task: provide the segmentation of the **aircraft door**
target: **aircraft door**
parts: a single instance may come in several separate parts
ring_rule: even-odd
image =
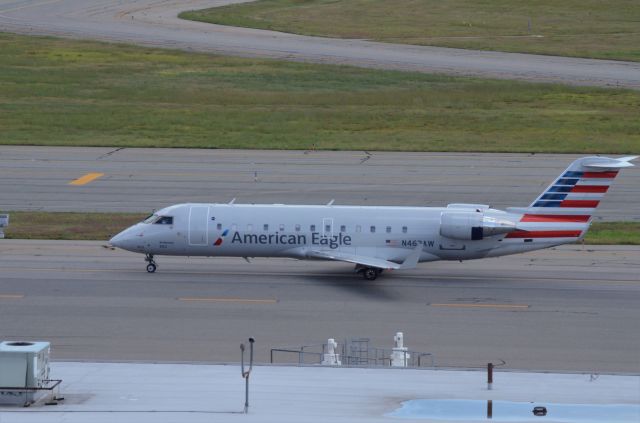
[[[325,237],[329,238],[333,236],[333,218],[323,218],[322,223],[322,227],[321,231],[322,237]]]
[[[199,206],[191,206],[189,214],[189,230],[188,235],[189,245],[194,246],[204,246],[208,245],[208,233],[209,211],[209,206]]]

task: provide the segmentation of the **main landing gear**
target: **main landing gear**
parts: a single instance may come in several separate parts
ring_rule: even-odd
[[[146,262],[148,263],[146,268],[147,272],[152,273],[154,273],[156,271],[157,267],[152,254],[146,254],[145,259]]]
[[[375,280],[378,276],[382,273],[383,269],[372,267],[366,267],[357,265],[355,270],[362,275],[364,279],[371,281]]]

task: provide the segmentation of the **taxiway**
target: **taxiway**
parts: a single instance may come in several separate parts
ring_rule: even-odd
[[[640,247],[605,246],[601,247],[568,246],[516,256],[465,262],[440,262],[425,264],[415,270],[386,274],[374,282],[367,282],[353,274],[351,264],[258,258],[250,264],[241,259],[158,257],[159,269],[154,275],[146,273],[141,255],[105,248],[103,242],[74,242],[1,240],[0,247],[0,331],[5,339],[43,339],[53,342],[55,358],[94,361],[107,360],[238,362],[238,342],[252,336],[259,340],[256,361],[268,362],[270,348],[323,343],[328,338],[366,337],[373,346],[391,348],[396,330],[405,332],[405,343],[411,350],[434,353],[438,367],[478,367],[504,359],[507,369],[640,373],[640,338],[634,336],[640,316],[640,283],[637,276],[640,269]],[[293,357],[277,356],[279,363]]]
[[[235,198],[238,203],[325,204],[335,198],[335,204],[360,205],[443,206],[449,203],[480,203],[499,208],[528,205],[575,159],[585,155],[467,153],[367,152],[160,149],[130,149],[0,146],[0,195],[3,211],[22,210],[119,212],[125,211],[146,213],[169,205],[184,202],[226,203]],[[596,211],[596,220],[640,220],[640,171],[635,167],[622,171]],[[87,178],[85,184],[73,185],[69,183],[90,174],[102,174],[95,179]]]

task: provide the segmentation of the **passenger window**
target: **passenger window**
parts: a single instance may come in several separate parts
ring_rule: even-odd
[[[163,216],[159,218],[155,223],[156,224],[172,225],[173,223],[173,217],[169,216]]]
[[[341,225],[340,230],[342,232],[346,232],[346,227],[345,225]]]
[[[386,233],[391,233],[391,228],[392,227],[388,226],[386,228]]]
[[[405,233],[407,233],[408,229],[407,226],[403,226],[402,228],[402,232]]]
[[[302,229],[301,228],[300,224],[296,224],[295,227],[295,231],[298,232]]]
[[[279,230],[282,231],[286,230],[285,229],[285,225],[284,224],[280,224],[279,226]]]
[[[377,232],[376,231],[376,227],[375,226],[371,226],[370,228],[370,232],[373,233]]]
[[[325,225],[325,232],[331,232],[331,225]]]
[[[356,225],[356,232],[359,233],[361,232],[361,225]]]
[[[219,223],[217,225],[217,230],[222,230],[222,225],[223,224]]]
[[[270,230],[269,229],[269,225],[268,224],[264,224],[263,226],[263,230],[266,231]]]
[[[316,228],[316,226],[314,225],[310,225],[310,230],[311,232],[315,232]]]

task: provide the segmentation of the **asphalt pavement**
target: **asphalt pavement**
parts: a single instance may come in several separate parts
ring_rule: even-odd
[[[360,205],[442,206],[450,203],[481,203],[500,208],[529,205],[579,155],[467,153],[401,153],[365,152],[160,149],[128,149],[0,146],[0,211],[12,210],[147,212],[180,202],[228,202],[235,198],[237,203],[325,204],[335,198],[335,204]],[[596,211],[596,220],[640,220],[640,167],[622,170]],[[70,182],[85,177],[78,186]]]
[[[0,339],[51,340],[56,358],[95,361],[108,360],[238,362],[238,343],[253,335],[257,340],[256,360],[268,363],[271,349],[322,344],[329,339],[369,338],[370,346],[391,349],[396,331],[404,332],[405,346],[414,351],[434,354],[437,367],[480,367],[505,360],[505,369],[640,373],[640,338],[635,336],[640,315],[640,282],[637,277],[640,264],[640,247],[609,246],[597,247],[567,246],[515,256],[464,262],[438,262],[420,265],[416,270],[385,273],[373,283],[362,280],[349,264],[272,259],[207,258],[158,257],[158,273],[147,274],[142,255],[104,248],[105,242],[76,242],[0,240]],[[276,353],[276,363],[297,361],[297,354]]]

